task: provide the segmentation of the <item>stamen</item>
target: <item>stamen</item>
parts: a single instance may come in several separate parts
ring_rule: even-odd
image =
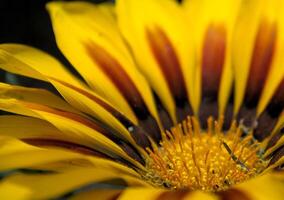
[[[148,171],[142,175],[144,179],[153,185],[159,187],[165,187],[173,189],[186,189],[212,191],[221,191],[226,189],[231,185],[240,183],[257,175],[263,171],[268,164],[263,160],[259,143],[252,138],[252,131],[244,135],[240,126],[234,121],[231,125],[230,129],[226,132],[222,132],[223,118],[220,118],[219,121],[214,121],[212,117],[208,117],[208,131],[202,130],[196,117],[189,117],[180,124],[172,128],[170,132],[165,132],[159,148],[147,149],[146,167]]]

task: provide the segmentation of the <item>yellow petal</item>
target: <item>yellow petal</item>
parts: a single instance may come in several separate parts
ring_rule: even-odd
[[[102,102],[112,108],[111,104],[107,102],[90,90],[72,75],[55,59],[43,52],[34,48],[22,45],[10,44],[0,45],[0,68],[13,73],[51,82],[70,104],[81,111],[88,113],[96,117],[125,135],[126,138],[129,134],[118,120],[114,118],[101,102]],[[44,104],[44,100],[39,101]],[[58,80],[58,76],[60,76],[60,81]],[[50,66],[54,66],[51,69]],[[15,99],[17,96],[13,96]],[[33,98],[34,102],[35,98]]]
[[[130,188],[121,192],[120,196],[117,198],[120,200],[135,199],[133,198],[140,200],[157,200],[161,199],[174,200],[182,200],[180,199],[187,200],[208,200],[215,200],[219,199],[217,195],[216,197],[214,194],[197,191],[182,190],[178,191],[168,191],[157,188],[151,189],[153,188]]]
[[[268,156],[274,152],[279,148],[282,146],[283,146],[284,142],[284,137],[282,136],[276,143],[276,144],[271,147],[266,151],[264,156]]]
[[[195,89],[196,98],[200,100],[200,92],[203,92],[202,96],[206,95],[206,93],[215,93],[218,98],[219,115],[224,114],[229,96],[231,94],[232,80],[233,80],[231,51],[232,43],[232,37],[234,29],[234,24],[239,10],[240,0],[235,1],[219,0],[215,1],[205,0],[188,0],[183,2],[183,6],[188,16],[188,27],[191,27],[192,32],[194,39],[194,45],[196,50],[197,62],[196,60],[197,73]]]
[[[60,92],[69,103],[73,106],[84,112],[89,114],[99,119],[103,122],[116,130],[120,137],[124,138],[131,142],[133,140],[128,131],[126,125],[122,124],[119,120],[124,116],[119,112],[108,102],[100,97],[90,90],[82,89],[61,81],[57,79],[51,79],[52,83],[57,87]]]
[[[19,186],[15,184],[9,183],[0,183],[0,199],[4,199],[19,200],[30,200],[31,198],[31,193],[33,193],[23,186]]]
[[[276,161],[275,160],[273,164],[272,164],[268,167],[267,167],[266,171],[270,171],[281,166],[283,166],[284,162],[284,157],[282,153],[282,156],[280,152],[280,158],[277,158]]]
[[[140,176],[137,171],[134,170],[118,162],[115,162],[111,160],[103,159],[105,158],[92,157],[88,157],[88,158],[96,168],[112,171],[118,173],[118,174],[121,173],[121,175],[125,175],[140,179]],[[144,185],[149,185],[146,183],[144,183]]]
[[[57,172],[55,173],[81,168],[90,167],[90,166],[94,167],[94,159],[88,159],[88,157],[81,154],[69,152],[69,151],[57,149],[56,148],[50,149],[41,148],[29,145],[13,138],[5,138],[1,137],[0,158],[1,158],[0,171],[4,171],[4,177],[5,177],[5,171],[11,172],[6,174],[8,176],[14,173],[19,169],[25,169],[39,171]],[[101,164],[107,161],[101,159]],[[102,166],[95,165],[98,169]],[[124,166],[124,171],[127,171]],[[130,171],[131,169],[127,170]]]
[[[0,98],[3,99],[17,99],[28,102],[35,103],[63,110],[70,112],[77,113],[79,113],[62,99],[59,97],[48,91],[43,89],[31,88],[24,87],[11,85],[10,84],[0,83]]]
[[[64,170],[59,173],[30,175],[28,174],[20,174],[15,173],[7,175],[4,179],[1,184],[8,185],[12,184],[18,187],[23,187],[29,191],[32,198],[43,199],[53,196],[63,194],[68,191],[71,191],[85,185],[108,180],[121,178],[131,185],[142,185],[147,186],[147,184],[140,180],[140,176],[133,170],[116,162],[110,161],[105,159],[86,156],[61,150],[49,149],[44,149],[32,146],[12,138],[1,137],[0,157],[1,159],[0,170],[6,170],[30,167],[28,168],[35,167],[38,169],[45,169],[48,165],[50,170],[57,170],[57,168],[49,167],[50,163],[66,161],[65,168],[69,170]],[[93,165],[85,165],[76,168],[72,165],[82,164],[84,159],[89,161]],[[82,159],[77,161],[77,164],[73,162],[76,159]],[[46,188],[50,188],[47,191]]]
[[[37,49],[23,45],[17,44],[0,44],[0,68],[1,68],[10,72],[13,73],[45,81],[47,81],[46,76],[52,76],[56,77],[60,76],[61,80],[63,80],[71,84],[82,87],[82,83],[78,80],[61,65],[56,59],[41,51]]]
[[[141,165],[135,161],[128,156],[120,147],[111,140],[99,132],[100,127],[94,124],[89,120],[78,115],[58,110],[53,109],[48,107],[36,104],[28,103],[15,100],[0,100],[0,108],[3,110],[20,114],[34,117],[46,120],[63,132],[70,134],[71,136],[74,135],[85,140],[88,145],[86,146],[91,146],[95,149],[101,152],[108,154],[109,156],[113,156],[117,155],[131,162],[135,165]]]
[[[284,122],[284,112],[281,112],[273,129],[270,134],[262,143],[263,147],[268,150],[266,150],[264,155],[265,157],[269,155],[280,147],[284,144],[284,137],[280,137],[275,144],[267,149],[267,146],[272,138],[280,131],[283,126]]]
[[[275,179],[271,174],[266,174],[261,176],[260,176],[243,183],[235,187],[233,187],[240,191],[250,199],[261,200],[273,199],[274,200],[283,200],[284,183],[279,180]]]
[[[18,174],[12,175],[4,180],[4,183],[14,184],[16,185],[23,186],[31,191],[31,197],[35,199],[48,199],[60,197],[81,187],[100,182],[108,180],[121,178],[131,182],[134,178],[125,176],[117,171],[113,171],[101,169],[87,168],[82,169],[69,171],[65,173],[54,174],[42,175],[28,175]],[[138,180],[135,185],[139,184]]]
[[[275,171],[271,172],[272,174],[270,175],[274,177],[272,178],[278,179],[282,181],[284,180],[284,171],[282,170],[278,170],[280,171]]]
[[[232,60],[234,65],[235,83],[235,103],[234,112],[237,113],[244,99],[258,99],[265,82],[266,77],[271,68],[271,59],[273,59],[273,53],[275,44],[275,40],[277,40],[278,28],[276,25],[277,17],[281,11],[278,6],[281,7],[278,0],[267,1],[249,0],[251,1],[246,1],[242,4],[234,33],[233,40]],[[260,108],[259,113],[264,107],[265,99]]]
[[[85,136],[90,139],[88,139],[90,143],[92,143],[94,149],[98,148],[99,151],[105,153],[110,156],[114,156],[117,155],[121,157],[130,162],[136,166],[142,168],[141,164],[136,161],[128,156],[119,146],[119,144],[117,144],[113,141],[103,135],[97,130],[87,125],[76,121],[76,120],[64,117],[61,116],[56,114],[50,113],[43,111],[32,110],[45,118],[43,119],[45,119],[53,124],[59,129],[64,132],[66,131],[71,133],[80,135]]]
[[[63,160],[67,160],[77,158],[81,158],[81,155],[65,151],[57,150],[49,150],[43,149],[26,144],[18,140],[9,138],[2,138],[1,136],[0,157],[1,161],[0,168],[1,171],[20,168],[30,167],[51,162]]]
[[[24,149],[25,150],[35,149],[37,148],[26,144],[25,143],[18,140],[14,138],[2,136],[0,136],[1,146],[1,155],[4,155],[8,153],[13,153],[21,151]]]
[[[187,101],[189,95],[192,104],[195,100],[192,92],[193,74],[194,66],[193,68],[194,59],[192,59],[191,37],[188,35],[188,31],[184,16],[177,2],[169,0],[142,1],[128,0],[120,0],[116,2],[119,26],[121,30],[132,50],[138,63],[138,66],[149,82],[151,86],[157,94],[173,120],[176,121],[176,101]]]
[[[277,87],[282,83],[280,82],[284,80],[284,59],[283,55],[284,47],[284,21],[283,23],[284,15],[284,3],[281,1],[275,1],[275,6],[278,8],[272,8],[271,11],[273,15],[276,15],[274,21],[275,19],[275,25],[277,29],[277,36],[274,52],[273,59],[271,63],[271,69],[267,77],[264,88],[263,89],[261,98],[257,108],[257,114],[259,115],[265,108],[269,103],[270,100],[272,100],[274,94],[275,96],[275,92],[278,92]]]
[[[121,37],[114,20],[108,17],[109,13],[103,12],[104,7],[111,9],[109,4],[95,5],[88,3],[77,2],[71,3],[54,2],[47,5],[50,13],[58,46],[69,60],[86,80],[91,87],[98,93],[105,98],[110,101],[131,119],[136,122],[136,118],[133,112],[139,106],[145,110],[149,109],[153,116],[158,119],[152,95],[149,87],[143,76],[139,73],[129,52]],[[145,102],[147,107],[144,106]]]
[[[14,137],[20,139],[45,139],[49,140],[69,142],[75,145],[79,145],[81,147],[87,147],[92,148],[93,146],[88,140],[88,138],[68,132],[62,132],[54,126],[46,121],[39,119],[28,117],[12,115],[2,115],[0,118],[0,135]],[[74,145],[73,151],[76,150]]]

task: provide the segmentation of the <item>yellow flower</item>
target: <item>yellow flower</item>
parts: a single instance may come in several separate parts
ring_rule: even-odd
[[[253,199],[264,200],[269,199],[282,200],[284,192],[284,172],[281,168],[284,162],[283,114],[284,98],[284,4],[282,0],[185,0],[181,3],[170,0],[117,0],[115,5],[106,3],[95,5],[84,2],[52,2],[47,5],[59,49],[80,74],[75,76],[54,58],[39,50],[19,44],[0,44],[0,68],[9,72],[39,80],[51,85],[59,92],[55,94],[44,89],[24,87],[0,83],[0,109],[7,113],[0,116],[0,199],[136,199],[231,199],[246,200]]]

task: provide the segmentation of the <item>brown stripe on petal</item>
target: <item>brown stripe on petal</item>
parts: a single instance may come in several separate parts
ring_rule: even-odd
[[[226,43],[226,32],[225,28],[223,24],[210,24],[207,29],[204,39],[202,51],[202,96],[217,99],[217,95],[219,90],[219,87],[225,59]]]
[[[119,140],[118,139],[116,143],[128,154],[126,155],[128,155],[132,158],[134,159],[143,165],[145,165],[145,161],[144,158],[142,158],[138,151],[129,143],[124,141]]]
[[[189,193],[191,192],[188,190],[178,190],[176,191],[167,191],[163,193],[156,198],[156,200],[181,200]]]
[[[34,138],[33,138],[25,138],[21,140],[27,143],[35,146],[44,147],[58,147],[79,153],[86,155],[89,155],[97,157],[106,158],[110,158],[110,157],[91,148],[86,146],[70,142],[66,141],[59,140],[53,139]]]
[[[261,22],[255,39],[255,43],[251,61],[249,74],[247,82],[245,100],[247,106],[252,107],[256,106],[261,93],[262,89],[263,88],[270,68],[274,53],[276,44],[277,32],[277,28],[275,23],[271,23],[264,19]]]
[[[154,93],[155,102],[157,109],[159,117],[161,121],[162,125],[165,130],[170,130],[170,129],[174,124],[174,123],[171,118],[169,114],[163,105],[159,97],[155,92],[155,91],[152,90],[153,95]]]
[[[113,195],[114,196],[106,200],[118,200],[119,198],[122,193],[122,191],[121,191],[119,192],[117,193],[119,194]]]
[[[271,159],[268,165],[269,166],[274,164],[278,162],[284,155],[284,145],[283,145],[280,147],[275,151],[273,153],[271,156]],[[284,162],[280,163],[278,164],[280,165],[284,164],[282,163]]]
[[[105,136],[117,144],[130,156],[142,164],[144,164],[144,160],[133,145],[131,145],[128,141],[124,141],[120,138],[119,138],[114,134],[113,130],[109,129],[105,124],[101,123],[98,121],[91,120],[83,117],[77,114],[64,111],[57,109],[51,108],[46,106],[30,103],[25,103],[27,102],[23,103],[23,104],[32,109],[33,109],[54,114],[80,123],[96,131]]]
[[[68,83],[60,80],[53,77],[48,77],[48,78],[61,84],[83,95],[91,100],[95,102],[101,106],[107,111],[111,113],[113,115],[126,126],[129,126],[130,123],[129,120],[114,108],[104,101],[90,93],[85,90],[82,89]]]
[[[255,137],[261,141],[265,138],[270,135],[276,124],[279,116],[283,110],[284,106],[284,79],[283,79],[277,88],[268,105],[266,109],[259,117],[258,121],[258,125],[254,133]]]
[[[219,195],[221,200],[252,200],[252,198],[242,191],[237,189],[230,189],[217,193]]]
[[[223,24],[210,24],[205,32],[202,50],[202,101],[199,110],[199,118],[201,122],[201,126],[206,129],[207,124],[207,120],[209,116],[213,116],[216,120],[218,117],[218,103],[217,99],[225,59],[226,43],[226,32],[225,28]]]
[[[72,89],[81,94],[100,105],[101,106],[107,111],[109,112],[117,119],[129,130],[133,130],[134,131],[129,131],[131,134],[133,138],[137,143],[139,145],[145,148],[148,147],[150,147],[150,142],[147,137],[148,133],[146,133],[143,129],[143,131],[134,124],[127,118],[122,114],[114,108],[104,101],[98,98],[92,94],[75,86],[57,79],[49,77],[51,79],[71,89]],[[140,131],[135,131],[135,130],[139,130]]]
[[[284,134],[284,127],[279,130],[277,132],[269,141],[266,147],[266,151],[267,150],[272,147],[277,143],[280,138],[281,140],[281,138]]]
[[[101,152],[95,150],[95,149],[82,145],[67,141],[57,140],[58,139],[34,138],[25,138],[20,140],[34,146],[43,147],[49,148],[54,147],[58,148],[67,149],[70,151],[86,155],[91,156],[108,159],[110,160],[119,161],[127,165],[128,166],[135,168],[135,166],[124,159],[119,157],[117,157],[114,155],[112,155],[112,157]]]
[[[177,116],[179,121],[184,120],[180,115],[186,116],[192,113],[192,109],[189,105],[187,97],[187,92],[180,62],[179,63],[178,57],[174,48],[170,40],[166,34],[163,30],[156,26],[155,28],[146,30],[146,35],[152,52],[165,78],[169,88],[175,100],[177,108],[178,107],[182,109],[180,110],[177,109]],[[184,112],[184,108],[187,106],[190,107],[186,110],[186,114],[181,114],[178,112]]]
[[[278,117],[281,113],[283,111],[284,105],[284,79],[283,79],[276,90],[267,108],[267,112],[274,118],[278,118]]]
[[[161,120],[161,122],[163,126],[164,129],[166,130],[170,130],[170,128],[174,125],[170,117],[170,116],[164,107],[160,105],[159,107],[158,105],[158,113]]]
[[[77,114],[53,108],[42,105],[31,103],[24,102],[23,104],[29,108],[32,109],[49,113],[53,114],[78,122],[82,124],[105,135],[105,134],[108,135],[108,133],[102,128],[96,124],[92,121]]]
[[[160,131],[159,127],[156,121],[151,115],[140,93],[131,79],[117,60],[114,58],[106,51],[101,47],[94,43],[89,42],[84,44],[87,52],[93,60],[108,77],[114,84],[125,98],[133,110],[140,122],[140,125],[143,126],[153,139],[158,142],[161,138]],[[149,121],[151,122],[149,125]]]
[[[137,112],[139,118],[139,115],[147,115],[149,114],[145,104],[140,94],[135,85],[128,75],[117,60],[114,58],[107,52],[101,47],[94,43],[90,42],[89,42],[85,44],[87,52],[93,60],[115,85],[133,108],[135,112]]]
[[[246,88],[245,96],[244,100],[244,104],[241,109],[246,112],[240,111],[238,115],[238,119],[242,119],[243,123],[247,126],[251,128],[255,129],[254,134],[257,140],[262,140],[269,135],[274,126],[276,122],[274,117],[269,113],[264,112],[256,122],[255,110],[259,99],[270,69],[274,54],[276,44],[277,34],[277,29],[276,24],[263,19],[259,25],[258,31],[256,36],[250,67]],[[255,115],[250,115],[252,113]]]
[[[122,192],[124,188],[125,188],[127,184],[124,180],[120,179],[113,179],[104,181],[96,182],[91,182],[76,188],[58,197],[58,195],[55,200],[80,199],[101,200],[118,200],[120,196],[123,192]],[[100,187],[104,185],[108,187]]]

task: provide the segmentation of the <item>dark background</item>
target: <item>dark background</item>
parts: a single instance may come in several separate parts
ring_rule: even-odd
[[[30,45],[41,49],[48,52],[56,57],[61,60],[64,64],[68,65],[67,61],[63,57],[59,51],[56,46],[49,16],[45,8],[45,4],[52,0],[0,0],[0,43],[18,43]],[[24,82],[23,85],[27,85],[28,80],[21,78],[9,75],[3,71],[0,71],[0,81],[5,82],[15,81],[20,83]],[[105,0],[89,0],[89,2],[99,3]]]

